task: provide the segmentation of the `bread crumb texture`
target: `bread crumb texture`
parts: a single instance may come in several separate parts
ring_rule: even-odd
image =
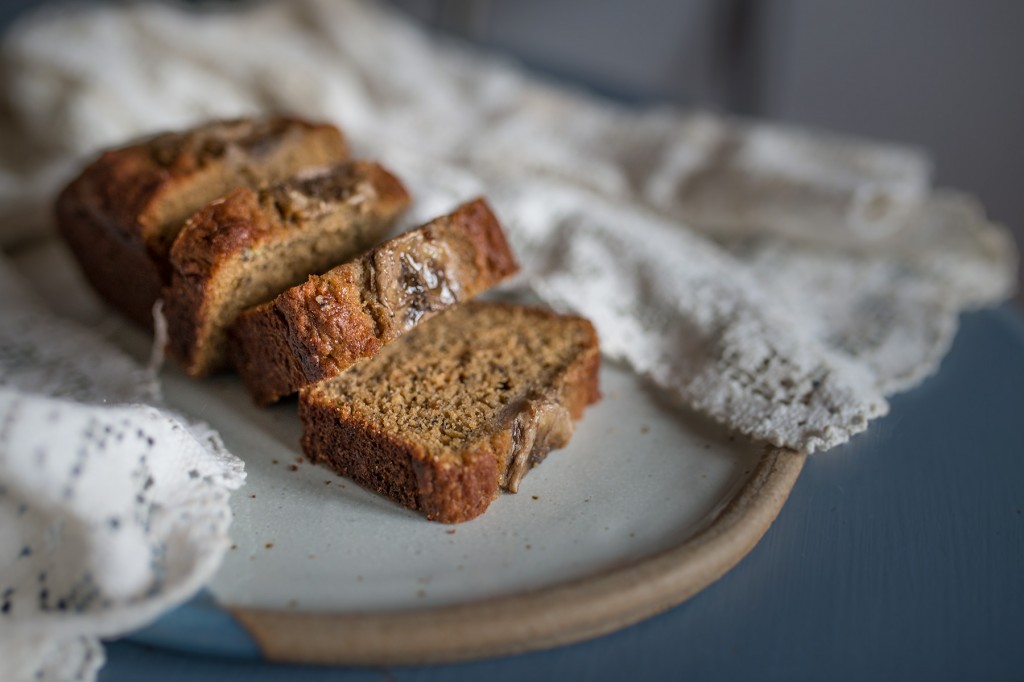
[[[445,312],[382,349],[375,358],[360,362],[339,376],[301,391],[300,408],[304,425],[303,446],[308,456],[407,506],[442,521],[462,521],[481,513],[501,488],[515,491],[522,474],[552,450],[568,443],[574,420],[581,418],[584,407],[598,399],[599,344],[591,324],[582,318],[558,315],[546,310],[510,304],[471,302]]]

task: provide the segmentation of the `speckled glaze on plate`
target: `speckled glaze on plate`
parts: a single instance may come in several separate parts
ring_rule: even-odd
[[[746,442],[699,417],[667,404],[630,371],[607,362],[601,373],[602,401],[588,410],[569,447],[555,452],[524,478],[518,495],[502,494],[482,517],[459,525],[434,524],[302,459],[298,443],[300,428],[294,399],[265,410],[255,406],[234,375],[193,382],[172,366],[164,370],[165,395],[172,405],[217,427],[229,448],[246,461],[248,483],[233,496],[232,548],[208,589],[214,603],[244,628],[262,656],[270,660],[326,663],[405,664],[462,660],[550,647],[610,632],[677,604],[723,575],[755,545],[780,510],[804,462],[804,455]],[[18,254],[23,272],[63,273],[36,285],[58,311],[89,322],[107,316],[78,278],[78,273],[58,244],[50,243]],[[193,652],[210,651],[208,630],[173,625],[146,635],[147,642]],[[139,358],[148,355],[147,338],[126,323],[117,323],[112,338]]]

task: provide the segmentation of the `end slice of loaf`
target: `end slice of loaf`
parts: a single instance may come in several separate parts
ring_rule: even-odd
[[[170,251],[172,278],[164,296],[169,338],[168,350],[192,377],[204,376],[227,367],[227,329],[242,310],[270,300],[286,289],[304,281],[311,272],[321,272],[366,250],[383,237],[396,217],[409,204],[409,196],[400,182],[379,164],[355,160],[312,173],[305,173],[260,190],[238,188],[204,208],[187,222]]]
[[[303,387],[337,375],[362,358],[374,356],[382,347],[434,314],[485,291],[519,269],[498,222],[484,200],[479,199],[458,207],[455,211],[386,242],[356,260],[337,267],[281,294],[274,300],[241,313],[229,333],[229,356],[257,403],[265,406]]]
[[[347,158],[347,147],[341,132],[332,125],[282,117],[211,122],[180,133],[165,133],[129,146],[104,152],[61,192],[56,205],[57,226],[93,287],[103,298],[127,316],[146,327],[152,327],[151,308],[169,282],[170,268],[168,253],[185,220],[208,203],[239,186],[253,187],[287,178],[304,168],[334,164]]]
[[[302,446],[307,457],[437,522],[462,522],[483,513],[502,488],[515,493],[522,475],[554,449],[566,446],[585,407],[598,399],[599,345],[594,329],[587,320],[514,304],[470,302],[442,314],[387,346],[378,356],[354,366],[340,376],[301,390],[299,408],[303,426]]]

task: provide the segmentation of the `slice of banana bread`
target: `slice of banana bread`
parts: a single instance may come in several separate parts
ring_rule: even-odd
[[[225,368],[227,329],[242,310],[270,300],[288,288],[304,281],[310,273],[321,272],[366,250],[382,238],[396,217],[409,204],[409,196],[399,181],[379,164],[355,160],[312,173],[304,173],[261,190],[239,188],[204,208],[187,222],[170,251],[172,278],[164,294],[170,354],[180,361],[188,374],[197,377]]]
[[[484,200],[480,199],[461,205],[453,212],[386,242],[359,258],[335,268],[285,292],[272,301],[242,312],[229,332],[229,356],[257,403],[264,406],[317,381],[336,376],[361,358],[374,356],[383,346],[437,312],[479,294],[519,270],[499,224]]]
[[[299,406],[303,427],[302,445],[306,456],[435,521],[462,522],[483,513],[502,488],[516,493],[522,475],[554,449],[566,446],[585,407],[599,399],[598,378],[600,355],[596,332],[587,320],[515,304],[470,302],[445,312],[388,345],[374,358],[358,363],[336,378],[302,389]]]
[[[152,307],[170,278],[168,252],[185,220],[206,204],[240,186],[255,186],[287,178],[304,168],[332,164],[347,158],[346,142],[336,127],[281,116],[255,120],[245,119],[208,123],[184,132],[161,134],[142,142],[103,153],[63,190],[56,203],[57,228],[66,240],[90,283],[104,299],[130,318],[147,327],[152,327]]]

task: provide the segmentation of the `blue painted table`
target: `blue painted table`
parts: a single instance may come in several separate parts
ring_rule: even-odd
[[[455,665],[390,669],[283,666],[240,659],[187,656],[130,642],[111,643],[100,682],[192,680],[199,681],[442,680],[602,679],[825,680],[1024,680],[1024,317],[1006,308],[967,315],[955,342],[939,373],[915,390],[894,398],[891,413],[847,446],[810,458],[782,513],[758,546],[729,574],[681,606],[615,634],[573,646],[519,656]]]

